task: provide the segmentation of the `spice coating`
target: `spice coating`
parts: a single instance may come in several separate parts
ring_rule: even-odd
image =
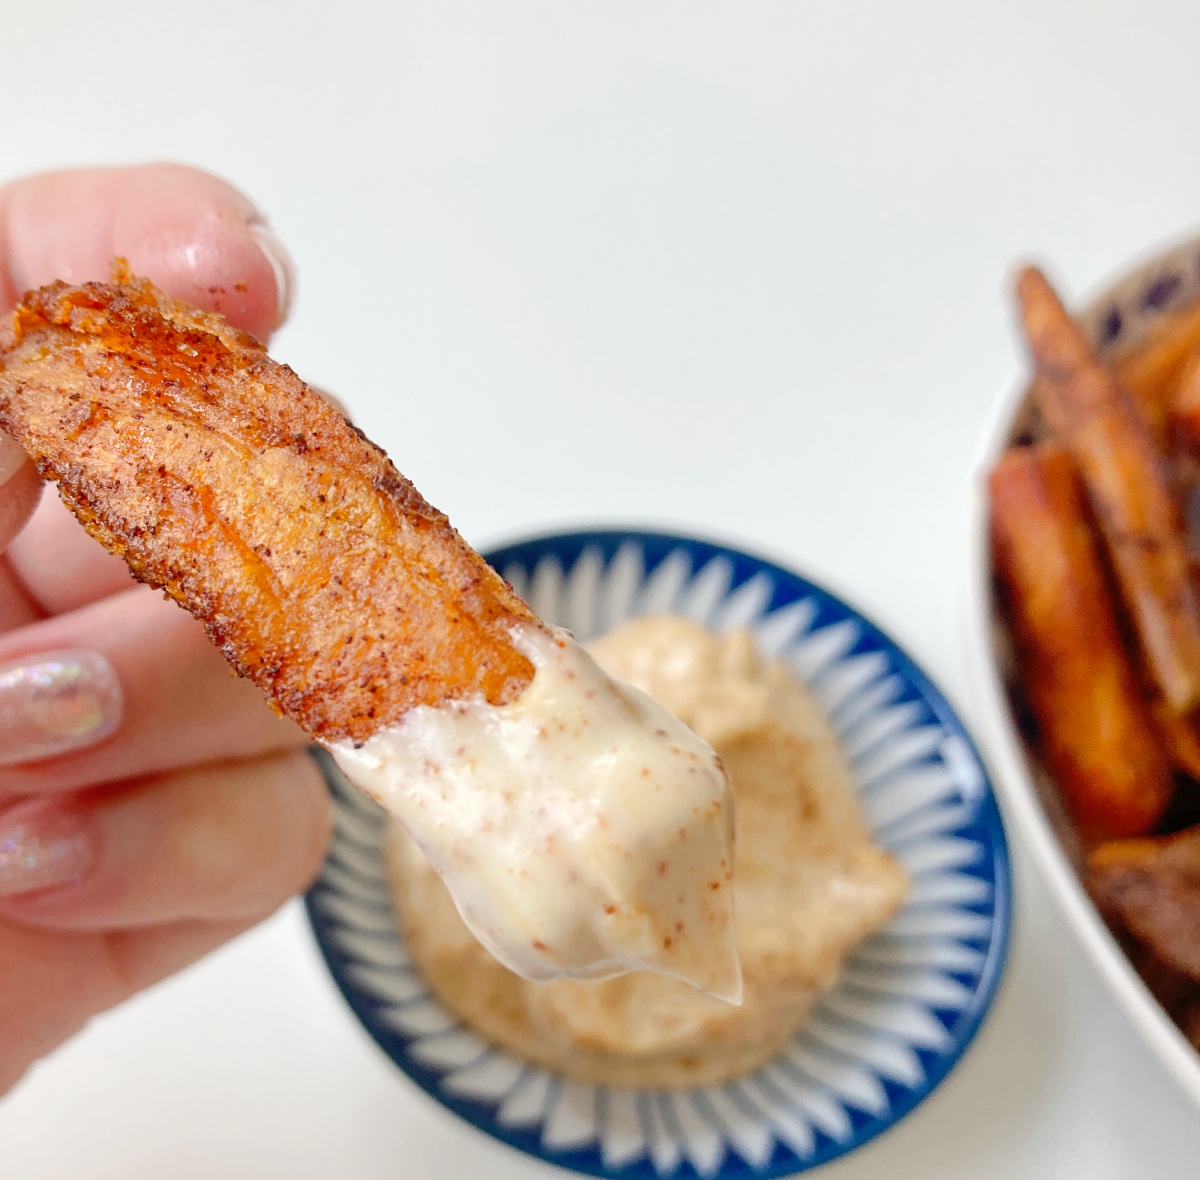
[[[514,625],[539,625],[531,611],[374,445],[288,367],[272,361],[259,342],[213,315],[176,302],[117,263],[112,283],[52,284],[26,295],[0,333],[0,425],[20,443],[92,536],[125,559],[136,578],[161,588],[200,620],[237,672],[255,681],[276,707],[321,741],[364,740],[414,707],[477,694],[498,705],[518,696],[533,677],[533,666],[509,641]]]

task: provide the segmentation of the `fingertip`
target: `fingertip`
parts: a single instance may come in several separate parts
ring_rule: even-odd
[[[295,269],[291,257],[278,236],[267,221],[252,221],[249,225],[249,232],[255,244],[272,268],[275,296],[274,327],[278,328],[286,322],[290,315],[295,293]]]
[[[332,800],[325,774],[315,759],[306,750],[302,755],[298,752],[297,759],[303,758],[308,764],[305,770],[298,769],[297,777],[306,796],[307,813],[309,820],[309,838],[304,866],[297,890],[308,888],[317,876],[325,860],[333,833],[333,811]]]
[[[0,488],[28,461],[28,456],[21,447],[7,432],[0,430]]]
[[[0,553],[4,552],[30,519],[40,500],[44,485],[28,455],[13,438],[4,431],[0,431]]]
[[[158,164],[122,171],[114,180],[115,213],[112,231],[112,254],[125,256],[135,273],[145,276],[171,296],[221,314],[233,324],[264,341],[282,324],[288,310],[291,261],[261,212],[246,196],[223,180],[208,173],[180,165]]]
[[[22,458],[15,471],[5,479],[0,480],[0,554],[4,551],[26,524],[37,506],[45,486],[32,462],[21,452]]]
[[[292,268],[286,254],[256,206],[234,187],[210,173],[177,164],[151,164],[132,167],[63,172],[27,178],[0,190],[8,250],[9,303],[26,290],[57,279],[73,282],[107,279],[113,257],[125,256],[133,270],[176,298],[223,314],[231,323],[264,340],[284,321],[290,300]]]

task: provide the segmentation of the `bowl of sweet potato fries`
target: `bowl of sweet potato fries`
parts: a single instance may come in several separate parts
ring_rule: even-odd
[[[1026,266],[1013,283],[1016,321],[1025,346],[1025,377],[999,406],[986,440],[975,489],[966,602],[970,657],[984,734],[1009,816],[1023,834],[1082,945],[1146,1040],[1189,1093],[1200,1099],[1200,244],[1197,236],[1137,265],[1077,312],[1069,311],[1041,270]]]

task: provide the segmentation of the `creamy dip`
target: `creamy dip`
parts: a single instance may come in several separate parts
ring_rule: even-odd
[[[498,707],[476,698],[411,709],[398,724],[357,745],[346,740],[330,747],[344,774],[394,815],[445,883],[464,922],[488,951],[511,970],[528,979],[602,979],[640,968],[674,976],[726,1001],[740,1001],[741,981],[734,926],[732,878],[732,803],[723,766],[710,746],[643,691],[610,678],[565,630],[529,626],[514,633],[514,645],[535,664],[535,678],[516,700]]]
[[[738,832],[734,868],[738,948],[744,981],[744,1001],[734,1008],[673,979],[643,970],[600,982],[522,980],[495,962],[463,926],[445,889],[418,849],[397,828],[387,856],[395,901],[411,959],[440,1000],[488,1039],[559,1073],[605,1085],[667,1087],[715,1084],[742,1075],[776,1053],[805,1019],[817,998],[835,983],[844,958],[900,905],[907,885],[902,869],[872,842],[858,805],[848,763],[818,702],[780,661],[762,659],[750,634],[715,635],[685,618],[648,618],[631,621],[590,646],[603,669],[653,695],[715,747],[729,773],[736,799]]]

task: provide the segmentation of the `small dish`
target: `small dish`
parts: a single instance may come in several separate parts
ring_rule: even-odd
[[[778,565],[727,547],[681,536],[633,530],[550,534],[495,550],[486,556],[546,620],[568,627],[584,641],[635,615],[679,613],[721,630],[749,627],[765,652],[782,656],[820,698],[847,748],[870,827],[911,873],[912,891],[902,910],[852,957],[837,988],[819,1004],[809,1024],[768,1064],[726,1085],[668,1092],[621,1090],[560,1079],[487,1044],[440,1006],[410,967],[393,913],[382,858],[383,815],[324,762],[335,795],[336,829],[326,866],[306,901],[319,948],[346,1000],[378,1044],[419,1087],[477,1128],[534,1157],[590,1176],[654,1178],[768,1178],[794,1174],[846,1154],[891,1127],[933,1091],[963,1054],[988,1011],[1006,958],[1011,908],[1008,850],[986,771],[959,719],[914,662],[871,622],[822,587]]]
[[[974,481],[968,535],[969,553],[963,595],[968,660],[981,722],[981,734],[996,772],[1006,811],[1033,853],[1050,888],[1081,946],[1147,1044],[1193,1100],[1200,1104],[1200,1056],[1149,992],[1093,905],[1077,872],[1071,837],[1053,800],[1053,785],[1018,731],[1004,682],[1002,650],[1008,649],[1005,627],[993,599],[986,488],[987,473],[1022,430],[1028,399],[1028,379],[1015,384],[1000,400],[986,434]],[[1130,269],[1085,305],[1079,318],[1103,356],[1136,343],[1158,320],[1200,296],[1200,237],[1194,237],[1160,252]]]

